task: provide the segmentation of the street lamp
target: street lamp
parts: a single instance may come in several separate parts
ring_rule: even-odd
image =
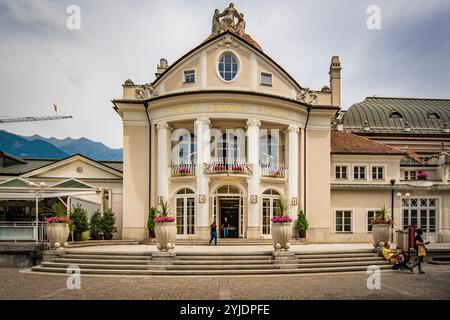
[[[36,205],[35,212],[35,236],[34,236],[37,243],[39,240],[38,232],[39,220],[38,212],[39,210],[39,195],[45,191],[46,185],[43,181],[39,184],[38,184],[34,182],[29,182],[29,187],[30,185],[31,190],[35,192],[35,207]]]

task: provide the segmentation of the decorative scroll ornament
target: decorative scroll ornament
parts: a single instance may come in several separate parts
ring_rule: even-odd
[[[244,19],[244,14],[238,12],[235,8],[233,3],[230,4],[228,8],[226,8],[221,14],[219,9],[215,10],[212,23],[212,34],[217,35],[223,32],[230,31],[238,34],[242,37],[244,36],[245,32],[246,23]]]
[[[148,83],[140,86],[135,90],[135,97],[138,99],[147,99],[158,96],[159,94],[158,90],[153,87],[153,85]]]
[[[307,87],[299,89],[301,90],[297,94],[297,100],[308,104],[317,104],[318,97],[316,92],[313,90],[311,90]]]

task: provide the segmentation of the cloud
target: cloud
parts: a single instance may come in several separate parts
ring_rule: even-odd
[[[73,114],[74,120],[36,123],[16,124],[5,129],[25,135],[38,134],[62,138],[85,136],[113,147],[122,147],[122,121],[112,108],[110,100],[121,96],[121,84],[130,77],[135,83],[148,83],[154,79],[154,73],[161,57],[166,57],[171,64],[210,35],[212,14],[215,8],[224,9],[230,1],[208,0],[139,0],[117,1],[67,0],[0,0],[0,72],[1,116],[10,115],[22,116],[51,114],[54,102],[60,107],[60,114]],[[332,55],[340,55],[342,63],[342,101],[345,108],[369,96],[381,95],[448,98],[450,66],[450,40],[448,34],[450,27],[450,2],[446,0],[377,0],[381,10],[382,30],[372,32],[366,28],[367,7],[375,2],[371,0],[340,1],[324,0],[305,1],[235,0],[235,5],[246,17],[248,33],[261,44],[264,50],[301,84],[316,89],[321,88],[329,82],[328,69]],[[82,19],[81,30],[71,31],[66,28],[67,7],[72,4],[80,6]]]

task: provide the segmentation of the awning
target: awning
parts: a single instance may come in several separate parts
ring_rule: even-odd
[[[57,192],[53,193],[49,192],[39,193],[39,199],[56,198],[72,196],[75,197],[90,195],[98,195],[94,189],[93,191],[84,191],[62,192]],[[0,192],[0,200],[35,200],[36,196],[34,192]]]

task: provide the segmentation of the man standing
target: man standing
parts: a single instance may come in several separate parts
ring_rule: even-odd
[[[227,217],[225,217],[224,220],[223,225],[222,223],[223,237],[226,238],[228,237],[229,228],[229,225]]]

